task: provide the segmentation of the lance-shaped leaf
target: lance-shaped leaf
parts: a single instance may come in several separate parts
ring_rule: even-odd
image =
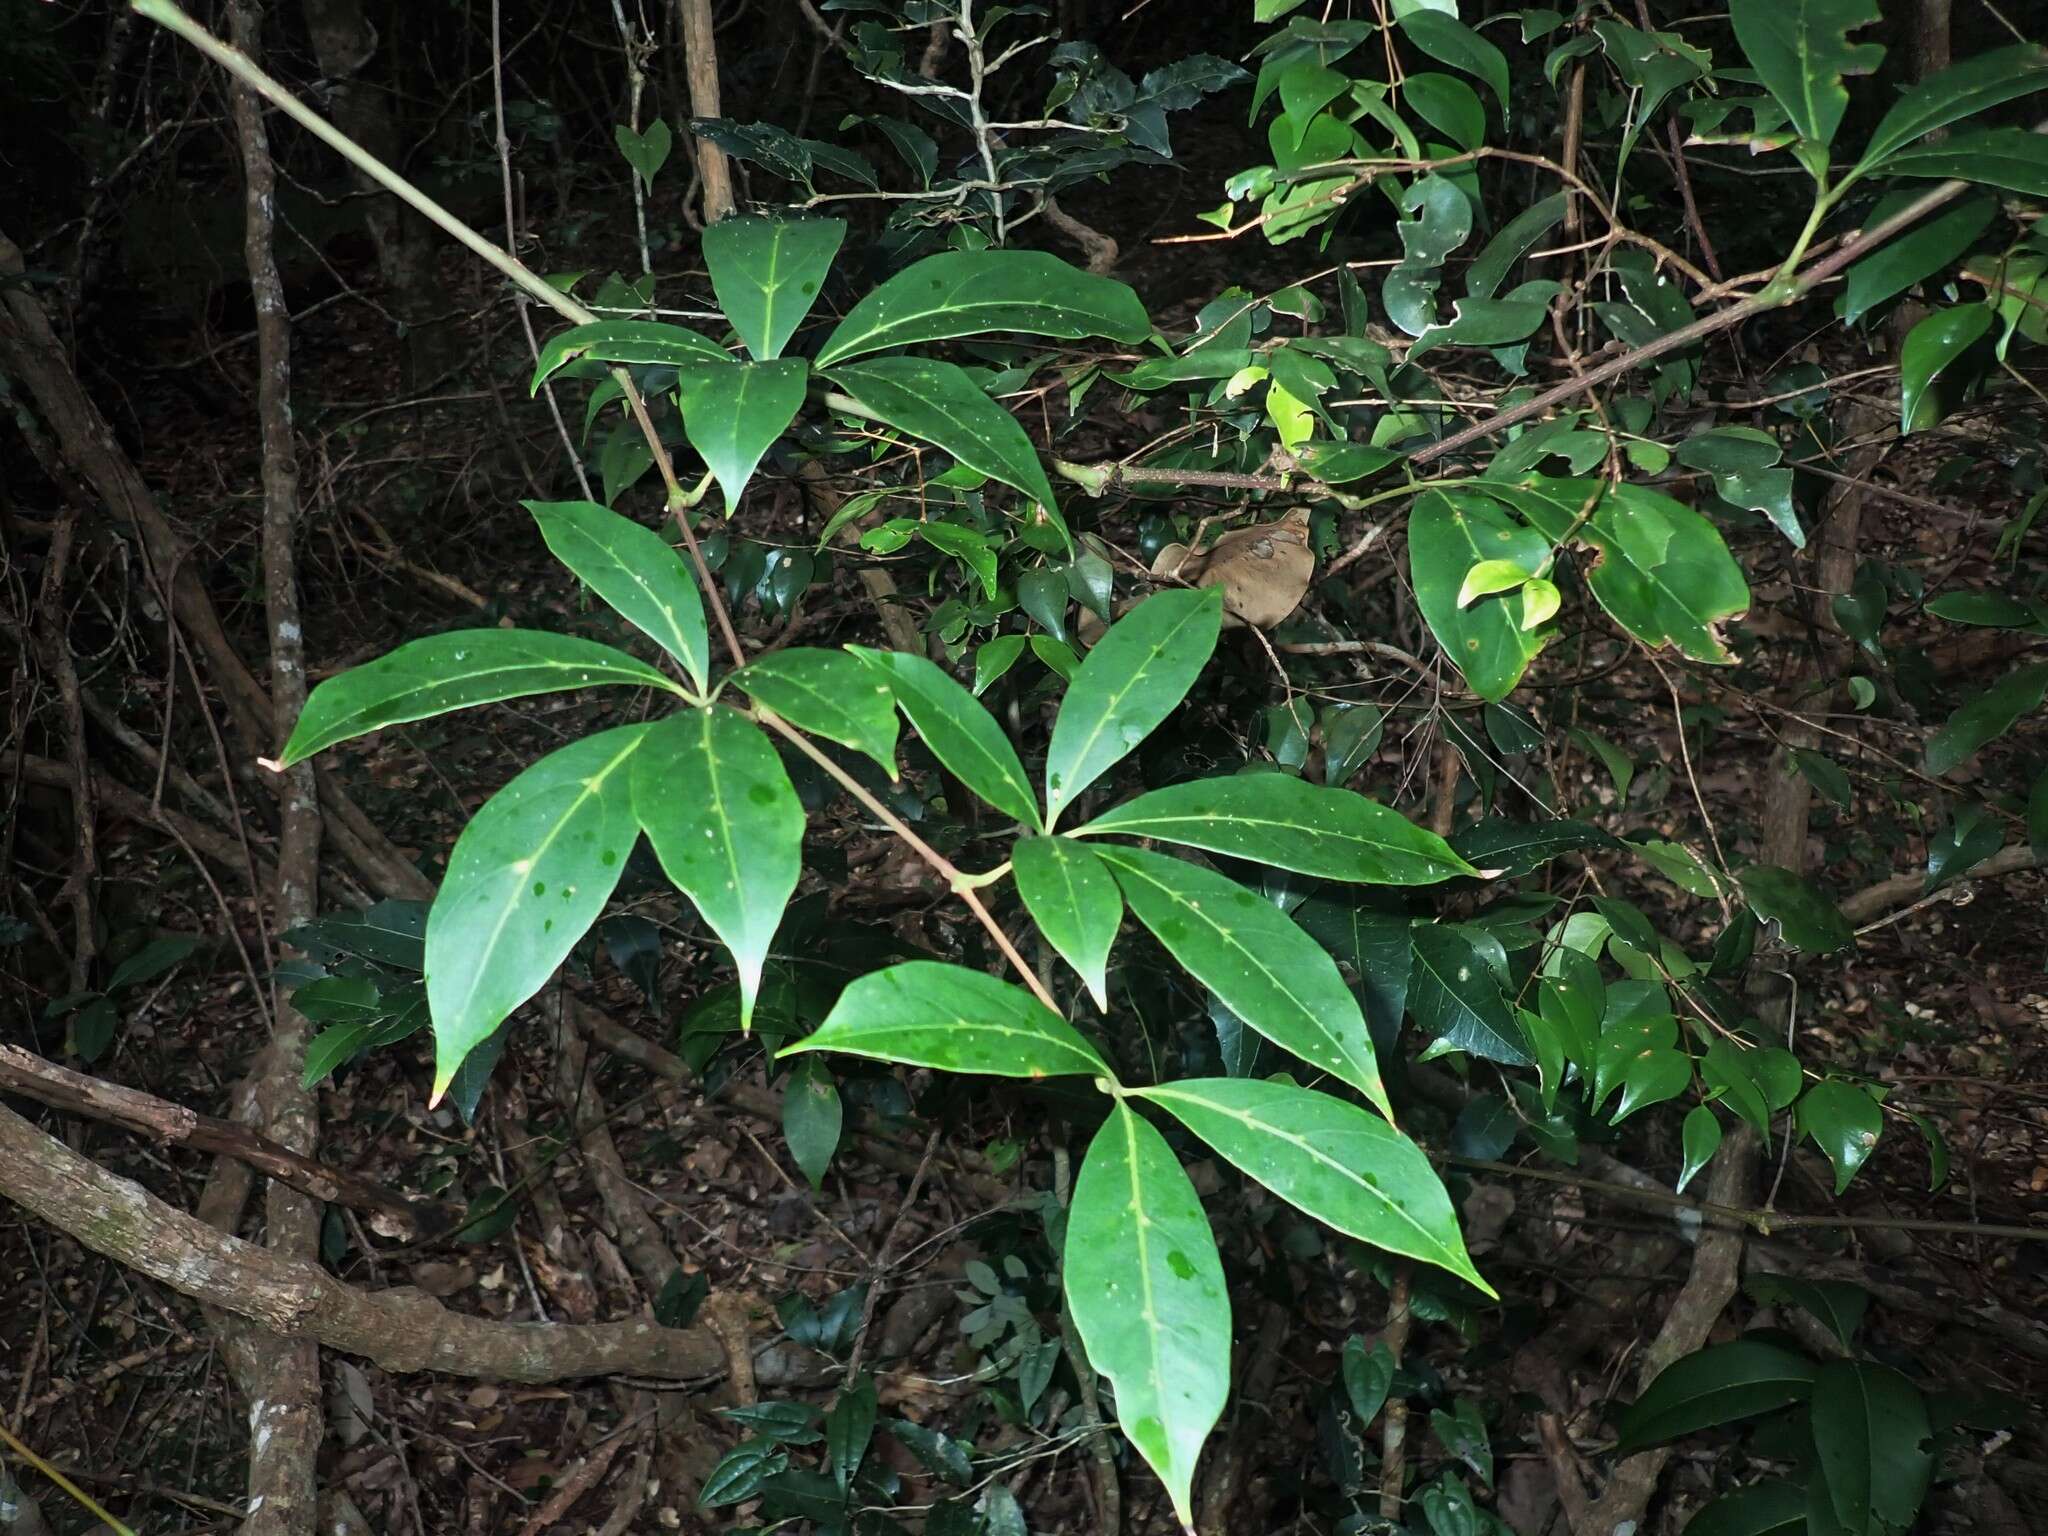
[[[1934,131],[2007,101],[2048,87],[2048,49],[2034,43],[2021,43],[1980,53],[1907,89],[1885,115],[1872,136],[1858,165],[1858,172],[1877,168],[1896,151]]]
[[[552,553],[615,611],[649,635],[682,665],[700,692],[708,685],[708,644],[705,614],[697,585],[680,555],[655,532],[609,509],[587,501],[548,503],[529,501],[521,503],[534,516]]]
[[[1898,152],[1883,167],[1887,175],[1946,179],[1955,178],[2035,196],[2048,196],[2048,136],[2019,128],[1998,128],[1960,134],[1938,143],[1923,145]]]
[[[388,726],[419,720],[474,705],[601,684],[621,684],[680,692],[673,680],[623,652],[596,642],[541,631],[481,629],[452,632],[408,643],[375,660],[324,681],[314,688],[280,757],[282,767],[297,763],[335,744]]]
[[[1816,1371],[1812,1361],[1780,1345],[1762,1340],[1744,1339],[1707,1348],[1685,1356],[1665,1368],[1636,1401],[1616,1418],[1621,1437],[1618,1451],[1624,1454],[1734,1420],[1751,1417],[1810,1397]]]
[[[1441,838],[1388,807],[1349,790],[1319,787],[1285,774],[1263,772],[1192,781],[1145,793],[1100,815],[1079,831],[1088,834],[1115,834],[1174,842],[1318,877],[1366,884],[1421,885],[1479,872]]]
[[[742,1029],[748,1029],[768,948],[800,873],[804,814],[781,761],[757,726],[729,709],[705,708],[680,712],[650,726],[647,747],[636,764],[632,784],[633,812],[667,875],[733,953],[740,987]]]
[[[867,411],[886,424],[939,447],[960,463],[1027,494],[1057,522],[1057,501],[1032,442],[1012,415],[989,397],[966,371],[951,363],[929,358],[892,357],[838,367],[831,378]]]
[[[887,683],[858,658],[840,652],[796,647],[768,653],[733,675],[733,682],[760,703],[802,729],[868,754],[894,779],[898,776],[894,758],[899,725],[893,693]]]
[[[822,1025],[810,1036],[784,1049],[781,1054],[821,1050],[949,1071],[1031,1079],[1064,1075],[1115,1076],[1096,1050],[1066,1022],[1020,987],[967,967],[933,961],[906,961],[860,977],[845,988]]]
[[[1999,210],[1996,197],[1987,193],[1977,193],[1959,200],[1915,228],[1890,241],[1847,269],[1842,296],[1837,300],[1836,313],[1846,324],[1853,324],[1878,305],[1935,274],[1968,251]]]
[[[1522,629],[1520,603],[1497,597],[1462,606],[1459,601],[1468,573],[1483,561],[1508,560],[1533,572],[1548,560],[1551,548],[1544,538],[1512,520],[1488,499],[1474,494],[1430,492],[1417,499],[1409,520],[1409,558],[1417,602],[1430,629],[1474,691],[1491,703],[1507,696],[1548,637],[1542,632]]]
[[[1447,1191],[1419,1146],[1383,1120],[1344,1100],[1278,1080],[1226,1078],[1182,1081],[1133,1091],[1166,1109],[1243,1173],[1334,1229],[1382,1249],[1438,1266],[1494,1296],[1470,1262]]]
[[[1802,137],[1824,146],[1831,143],[1848,105],[1848,93],[1842,77],[1872,73],[1884,55],[1878,43],[1850,43],[1849,34],[1882,19],[1874,0],[1731,0],[1729,10],[1738,42],[1751,67]]]
[[[1222,619],[1222,591],[1217,588],[1160,591],[1137,605],[1100,637],[1071,681],[1053,728],[1046,764],[1048,824],[1103,773],[1135,748],[1177,708],[1214,650]]]
[[[1504,114],[1507,108],[1510,76],[1505,58],[1500,49],[1452,15],[1437,9],[1416,8],[1399,17],[1399,27],[1411,43],[1435,59],[1482,80],[1495,95]]]
[[[1510,1065],[1529,1065],[1531,1060],[1523,1033],[1492,970],[1473,942],[1456,928],[1426,923],[1415,928],[1407,1004],[1417,1023],[1436,1042],[1427,1055],[1454,1050]]]
[[[1795,1116],[1799,1132],[1812,1137],[1828,1156],[1836,1172],[1836,1194],[1841,1195],[1870,1156],[1882,1132],[1882,1113],[1871,1096],[1852,1084],[1831,1079],[1813,1085],[1799,1101]]]
[[[620,878],[637,835],[630,784],[632,768],[647,746],[651,725],[632,725],[591,735],[545,756],[514,778],[473,816],[458,839],[425,925],[425,979],[436,1049],[434,1097],[438,1101],[466,1057],[544,984],[596,919]]]
[[[1926,772],[1938,776],[1948,773],[2005,732],[2024,715],[2039,708],[2048,693],[2048,663],[2037,663],[2019,667],[1958,709],[1928,743],[1926,750]]]
[[[1713,524],[1701,514],[1657,492],[1626,484],[1605,488],[1597,480],[1556,480],[1532,476],[1520,486],[1503,486],[1492,492],[1516,507],[1549,540],[1575,539],[1600,553],[1586,577],[1595,598],[1620,626],[1648,646],[1670,645],[1694,661],[1733,664],[1719,631],[1723,625],[1747,611],[1750,595],[1741,570]]]
[[[729,511],[737,506],[741,494],[765,452],[791,424],[805,397],[807,366],[801,359],[746,363],[730,362],[690,364],[678,368],[676,386],[686,436],[718,481]]]
[[[1700,1510],[1686,1526],[1686,1536],[1809,1536],[1807,1520],[1808,1490],[1793,1483],[1767,1479],[1717,1499]]]
[[[723,219],[706,227],[703,237],[703,255],[719,306],[756,360],[775,360],[812,306],[847,230],[844,220],[832,218],[776,219],[744,216]]]
[[[1163,1136],[1126,1103],[1119,1102],[1092,1142],[1077,1174],[1066,1229],[1062,1276],[1068,1304],[1091,1365],[1114,1383],[1117,1417],[1125,1435],[1163,1482],[1184,1528],[1193,1529],[1191,1484],[1203,1442],[1219,1418],[1228,1394],[1231,1337],[1230,1304],[1214,1237],[1193,1186]]]
[[[1190,973],[1210,989],[1233,1014],[1270,1041],[1355,1088],[1391,1119],[1372,1041],[1358,1003],[1327,952],[1273,904],[1218,873],[1186,861],[1142,850],[1104,845],[1098,854],[1112,869],[1133,914]]]
[[[1069,837],[1031,836],[1013,846],[1012,863],[1019,894],[1045,939],[1078,972],[1100,1010],[1107,1011],[1106,963],[1123,915],[1123,902],[1114,880],[1091,849]]]
[[[947,251],[916,262],[856,303],[825,343],[816,360],[820,369],[859,355],[910,344],[1000,330],[1071,339],[1098,336],[1125,342],[1143,341],[1151,332],[1150,319],[1134,291],[1117,280],[1086,273],[1046,253],[1022,250]]]
[[[530,390],[537,393],[542,383],[568,363],[583,358],[612,363],[678,365],[691,362],[729,362],[729,353],[712,341],[686,328],[653,321],[614,319],[578,326],[553,336],[540,350]]]
[[[937,759],[967,787],[991,805],[1033,828],[1043,825],[1032,788],[1013,746],[994,717],[962,686],[927,658],[912,653],[848,647],[849,651],[885,679],[899,705]]]
[[[1927,1445],[1933,1434],[1925,1399],[1911,1381],[1891,1368],[1855,1360],[1832,1360],[1821,1366],[1814,1380],[1809,1412],[1814,1446],[1836,1519],[1846,1533],[1904,1532],[1917,1520],[1931,1480],[1934,1459]]]

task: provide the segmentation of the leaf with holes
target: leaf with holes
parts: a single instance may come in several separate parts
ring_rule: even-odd
[[[1815,1376],[1809,1413],[1815,1453],[1833,1512],[1843,1530],[1856,1536],[1880,1536],[1905,1531],[1917,1521],[1931,1481],[1933,1458],[1927,1444],[1933,1434],[1924,1397],[1906,1377],[1888,1367],[1856,1360],[1831,1360]]]
[[[755,360],[775,360],[813,305],[846,232],[845,221],[831,218],[782,219],[745,216],[726,218],[706,226],[703,236],[703,254],[717,302]]]
[[[1881,20],[1880,8],[1869,0],[1731,0],[1729,11],[1738,42],[1751,67],[1802,137],[1823,146],[1831,143],[1849,104],[1844,77],[1874,72],[1885,51],[1878,43],[1852,43],[1848,35]]]

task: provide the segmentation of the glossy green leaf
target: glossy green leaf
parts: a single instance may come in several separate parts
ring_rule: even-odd
[[[1397,1364],[1384,1338],[1375,1339],[1369,1348],[1362,1336],[1352,1335],[1346,1342],[1342,1355],[1341,1372],[1346,1394],[1361,1429],[1371,1424],[1385,1404],[1390,1393]]]
[[[1870,1294],[1855,1284],[1837,1281],[1811,1281],[1796,1276],[1762,1273],[1752,1270],[1744,1287],[1757,1300],[1768,1304],[1782,1302],[1797,1306],[1824,1324],[1846,1346],[1852,1344],[1868,1307]]]
[[[1929,891],[1960,878],[1978,864],[1998,853],[2004,845],[2004,825],[1988,808],[1979,804],[1958,804],[1947,824],[1928,832],[1926,877],[1923,890]]]
[[[1625,1065],[1621,1075],[1622,1094],[1610,1123],[1618,1124],[1638,1110],[1676,1098],[1693,1084],[1692,1062],[1682,1050],[1660,1048],[1641,1051]]]
[[[1957,134],[1941,142],[1907,149],[1891,157],[1883,168],[1886,175],[1964,180],[2036,197],[2048,196],[2048,137],[2022,128],[1996,128]]]
[[[860,355],[914,343],[1001,331],[1074,339],[1097,336],[1128,343],[1142,341],[1152,332],[1150,319],[1134,291],[1119,281],[1090,274],[1044,252],[993,249],[980,251],[948,251],[920,260],[880,285],[853,306],[819,351],[816,364],[821,370]]]
[[[1597,480],[1552,480],[1533,477],[1519,486],[1495,490],[1549,539],[1571,538],[1598,551],[1586,582],[1605,611],[1628,632],[1650,647],[1670,645],[1692,660],[1729,665],[1734,659],[1723,641],[1721,627],[1746,612],[1751,598],[1741,570],[1712,521],[1673,499],[1639,486],[1624,484],[1605,490]],[[1590,503],[1592,510],[1582,523],[1577,520]]]
[[[1184,1528],[1193,1529],[1192,1480],[1203,1443],[1220,1416],[1228,1394],[1231,1342],[1230,1303],[1215,1240],[1196,1191],[1163,1136],[1126,1103],[1119,1101],[1092,1142],[1077,1174],[1066,1229],[1063,1270],[1067,1303],[1091,1365],[1114,1384],[1117,1419],[1127,1438],[1162,1481]]]
[[[1731,0],[1729,11],[1740,46],[1751,67],[1802,137],[1824,146],[1832,142],[1849,102],[1843,76],[1874,72],[1885,51],[1876,42],[1852,42],[1849,35],[1882,19],[1874,0]]]
[[[1882,1115],[1878,1105],[1867,1092],[1849,1083],[1831,1079],[1812,1085],[1799,1100],[1795,1113],[1799,1133],[1812,1137],[1834,1166],[1837,1196],[1843,1192],[1874,1150],[1882,1130]]]
[[[1856,1360],[1834,1360],[1822,1365],[1814,1380],[1809,1412],[1815,1453],[1836,1519],[1851,1536],[1884,1536],[1905,1531],[1917,1521],[1931,1481],[1933,1458],[1927,1443],[1933,1434],[1923,1396],[1907,1378],[1888,1367]]]
[[[596,642],[541,631],[482,629],[455,631],[412,642],[315,686],[278,761],[288,767],[340,742],[386,727],[485,703],[604,684],[651,687],[674,693],[680,692],[673,680],[625,653]]]
[[[1621,1439],[1616,1452],[1624,1455],[1704,1429],[1758,1415],[1810,1397],[1815,1377],[1814,1362],[1781,1345],[1757,1339],[1740,1339],[1685,1355],[1664,1369],[1635,1402],[1616,1417]]]
[[[1807,1494],[1805,1488],[1781,1481],[1767,1480],[1722,1497],[1701,1509],[1685,1527],[1685,1536],[1807,1536]]]
[[[873,1434],[877,1413],[877,1393],[872,1377],[863,1373],[844,1388],[825,1417],[827,1460],[834,1482],[841,1494],[845,1493],[864,1459]]]
[[[1043,826],[1036,799],[1017,753],[995,718],[961,685],[925,657],[905,652],[849,647],[849,651],[881,675],[890,687],[896,701],[936,758],[969,789],[993,806],[1032,828]]]
[[[1718,1091],[1722,1102],[1738,1116],[1756,1129],[1760,1136],[1768,1136],[1772,1107],[1769,1093],[1758,1075],[1757,1053],[1743,1048],[1727,1038],[1717,1038],[1708,1048],[1700,1062],[1700,1076],[1709,1089]]]
[[[651,191],[654,179],[670,155],[673,145],[673,133],[666,120],[657,116],[643,132],[636,132],[627,124],[616,124],[614,128],[615,143],[645,188]]]
[[[1489,874],[1515,876],[1525,875],[1544,863],[1569,852],[1608,850],[1621,846],[1617,838],[1590,823],[1563,818],[1541,822],[1520,822],[1504,817],[1491,817],[1456,832],[1450,845],[1467,863]]]
[[[844,220],[832,218],[780,219],[746,216],[725,218],[704,228],[703,255],[719,306],[756,360],[775,360],[814,303],[847,229]]]
[[[1406,38],[1430,57],[1479,79],[1491,89],[1505,115],[1509,93],[1509,74],[1506,60],[1499,48],[1453,16],[1442,11],[1419,9],[1400,17],[1398,25]]]
[[[1854,944],[1854,931],[1835,903],[1812,880],[1777,866],[1753,865],[1743,870],[1739,878],[1745,896],[1760,917],[1776,921],[1786,942],[1813,954],[1828,954]]]
[[[1593,1052],[1592,1081],[1588,1107],[1596,1113],[1611,1095],[1627,1083],[1629,1072],[1640,1063],[1672,1055],[1678,1034],[1669,999],[1662,982],[1630,979],[1606,987],[1607,1004]]]
[[[1937,130],[2005,102],[2048,87],[2048,50],[2037,44],[2023,43],[1981,52],[1907,89],[1885,114],[1866,147],[1858,169],[1877,167],[1898,149]]]
[[[676,388],[686,436],[719,483],[730,514],[767,449],[790,427],[805,398],[808,365],[799,359],[762,362],[689,363],[678,367]]]
[[[1707,1164],[1719,1149],[1723,1138],[1721,1125],[1711,1108],[1702,1103],[1689,1111],[1682,1123],[1681,1138],[1682,1168],[1673,1190],[1681,1193],[1691,1181]]]
[[[1031,1079],[1062,1075],[1115,1076],[1099,1054],[1072,1027],[1020,987],[966,967],[931,961],[907,961],[861,976],[847,986],[818,1030],[779,1054],[823,1050],[950,1071]]]
[[[613,319],[577,326],[551,337],[540,350],[530,390],[536,394],[544,381],[569,363],[582,358],[614,363],[679,365],[692,362],[730,362],[729,354],[715,343],[684,327],[644,320]]]
[[[741,1029],[749,1028],[768,949],[800,874],[804,813],[784,767],[760,729],[728,708],[705,708],[681,712],[651,725],[648,747],[635,766],[632,788],[633,810],[665,872],[733,953],[741,991]]]
[[[794,1068],[783,1088],[781,1122],[791,1154],[815,1191],[819,1189],[842,1134],[843,1107],[830,1071],[816,1058],[807,1058]]]
[[[794,647],[768,653],[735,673],[731,681],[756,701],[799,728],[868,754],[894,779],[897,775],[895,751],[899,727],[894,693],[869,665],[844,652]]]
[[[1026,649],[1027,637],[1020,634],[997,635],[975,651],[975,678],[972,692],[977,699],[1010,670]]]
[[[1926,771],[1933,776],[1944,775],[1964,763],[1992,741],[2001,736],[2023,716],[2039,709],[2048,691],[2048,663],[2035,663],[2017,668],[1958,709],[1926,745]]]
[[[1845,276],[1843,293],[1835,309],[1845,323],[1854,324],[1872,309],[1940,271],[1965,254],[1997,213],[1997,199],[1991,195],[1979,194],[1963,198],[1921,224],[1906,231],[1851,266]]]
[[[1271,903],[1218,873],[1186,861],[1142,850],[1104,845],[1098,854],[1112,869],[1133,914],[1190,973],[1212,991],[1231,1012],[1266,1039],[1354,1087],[1392,1119],[1364,1016],[1328,953]]]
[[[1157,591],[1112,625],[1092,647],[1069,686],[1053,728],[1046,761],[1047,825],[1054,823],[1063,809],[1163,723],[1184,698],[1214,650],[1223,615],[1220,587]]]
[[[1145,793],[1096,817],[1079,832],[1151,838],[1203,849],[1322,878],[1379,885],[1423,885],[1478,872],[1438,836],[1390,808],[1351,791],[1317,786],[1285,774],[1260,772],[1192,781]]]
[[[1134,1092],[1169,1111],[1225,1159],[1278,1196],[1337,1230],[1381,1249],[1440,1267],[1494,1296],[1469,1259],[1448,1194],[1421,1148],[1380,1118],[1343,1100],[1281,1081],[1243,1078],[1187,1079]]]
[[[1426,1056],[1453,1050],[1509,1065],[1532,1064],[1526,1040],[1502,990],[1501,983],[1471,939],[1459,929],[1442,924],[1418,924],[1413,935],[1413,967],[1409,981],[1408,1006],[1420,1029],[1434,1041]]]
[[[1509,694],[1545,641],[1541,633],[1522,630],[1518,606],[1500,597],[1463,606],[1459,601],[1468,573],[1483,561],[1508,560],[1531,572],[1545,564],[1551,551],[1544,537],[1508,518],[1491,500],[1474,494],[1429,492],[1417,499],[1408,523],[1410,568],[1417,601],[1433,634],[1476,693],[1493,703]]]
[[[1957,363],[1989,333],[1994,317],[1992,309],[1979,303],[1941,309],[1924,317],[1913,328],[1902,345],[1900,361],[1902,435],[1938,426],[1955,402],[1955,390],[1941,387],[1953,381]]]
[[[1297,459],[1304,473],[1323,484],[1343,485],[1367,478],[1400,461],[1402,456],[1398,452],[1364,443],[1319,440],[1305,445]]]
[[[1535,247],[1541,238],[1564,219],[1569,195],[1559,192],[1523,210],[1496,234],[1473,262],[1466,275],[1467,294],[1474,299],[1490,299],[1495,295],[1513,264]]]
[[[2034,608],[2001,592],[1978,590],[1949,591],[1926,602],[1926,613],[1953,622],[1988,627],[2009,628],[2030,626],[2038,622]]]
[[[552,553],[613,609],[652,638],[682,665],[700,692],[707,687],[709,653],[705,612],[695,579],[680,555],[659,534],[605,507],[586,501],[551,503],[527,501],[521,504],[534,516]]]
[[[1107,1011],[1106,963],[1123,916],[1123,902],[1115,881],[1090,848],[1072,838],[1031,836],[1020,840],[1012,847],[1012,866],[1020,897],[1046,940],[1080,976],[1100,1010]]]
[[[1373,1039],[1393,1039],[1405,1012],[1412,962],[1412,926],[1405,914],[1312,897],[1295,906],[1292,914],[1298,925],[1359,978],[1357,988]]]
[[[631,725],[590,735],[539,759],[484,804],[458,837],[427,919],[425,942],[426,985],[436,1046],[435,1100],[445,1092],[464,1058],[546,983],[595,920],[616,886],[637,836],[631,787],[632,770],[646,751],[654,726]]]

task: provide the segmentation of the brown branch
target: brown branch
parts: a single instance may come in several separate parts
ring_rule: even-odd
[[[1844,898],[1838,906],[1851,923],[1859,925],[1870,922],[1904,903],[1913,902],[1925,893],[1926,881],[1923,874],[1904,874],[1877,882]],[[2032,847],[2024,844],[2007,847],[1966,871],[1961,884],[1942,888],[1931,894],[1930,899],[1953,901],[1971,882],[2035,868],[2040,862]]]
[[[87,751],[85,717],[77,669],[71,652],[63,602],[81,511],[72,504],[59,517],[53,529],[38,600],[38,640],[56,689],[63,721],[66,754],[74,779],[74,865],[61,892],[72,913],[73,939],[70,960],[70,986],[74,992],[87,990],[98,948],[93,898],[99,874],[96,850],[97,814]]]
[[[711,0],[677,0],[683,33],[691,113],[695,118],[718,118],[721,114],[719,75]],[[735,201],[729,160],[723,150],[707,138],[693,134],[702,186],[703,223],[709,225],[733,213]]]

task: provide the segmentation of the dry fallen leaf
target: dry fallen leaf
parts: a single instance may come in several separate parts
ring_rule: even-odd
[[[1224,589],[1226,613],[1233,620],[1267,630],[1285,620],[1303,600],[1312,579],[1315,561],[1308,542],[1309,518],[1306,509],[1295,509],[1274,522],[1230,530],[1204,550],[1192,551],[1177,542],[1162,548],[1152,567],[1154,574],[1179,578],[1199,586],[1220,586]]]

